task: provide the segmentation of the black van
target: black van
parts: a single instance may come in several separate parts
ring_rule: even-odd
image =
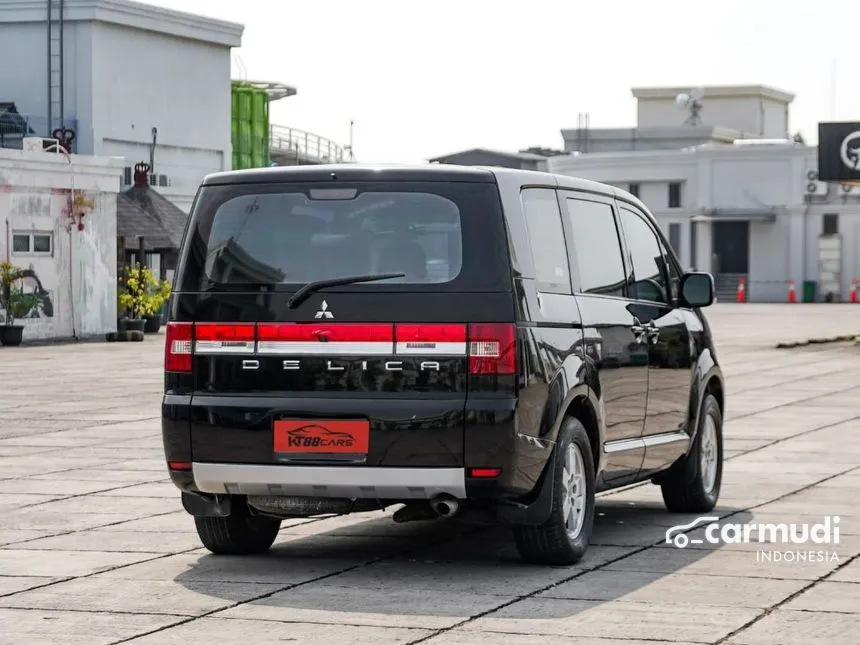
[[[166,330],[163,438],[168,468],[205,546],[214,553],[245,554],[269,550],[284,518],[366,511],[400,504],[393,519],[404,522],[480,511],[511,525],[524,561],[568,565],[583,556],[591,535],[597,492],[649,479],[660,486],[669,511],[705,513],[715,506],[721,485],[723,384],[708,325],[700,310],[714,301],[713,279],[706,273],[685,273],[645,206],[633,196],[608,185],[540,172],[441,165],[406,167],[344,164],[224,172],[206,177],[196,197],[180,254]]]

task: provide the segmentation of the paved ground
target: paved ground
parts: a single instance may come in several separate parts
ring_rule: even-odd
[[[285,642],[481,644],[574,643],[580,645],[714,643],[733,645],[795,645],[856,643],[860,629],[860,383],[860,346],[819,345],[787,351],[770,348],[776,341],[860,332],[860,306],[766,306],[725,304],[709,312],[728,379],[727,465],[719,514],[734,521],[821,522],[824,515],[840,515],[840,544],[811,547],[831,555],[802,562],[774,562],[774,558],[810,547],[766,546],[771,561],[763,561],[756,545],[692,545],[682,550],[661,543],[666,529],[679,521],[663,511],[657,488],[646,485],[603,497],[589,556],[575,568],[538,568],[518,563],[507,531],[447,523],[396,525],[379,514],[285,524],[272,555],[251,559],[216,558],[201,549],[175,490],[166,482],[159,431],[161,342],[152,338],[141,344],[0,348],[0,643],[18,645],[135,643],[141,645],[247,642],[262,645]]]

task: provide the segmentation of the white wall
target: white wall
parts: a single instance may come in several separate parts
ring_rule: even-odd
[[[148,161],[153,127],[158,129],[154,172],[168,174],[171,181],[171,193],[193,195],[203,177],[212,172],[229,169],[232,163],[230,51],[228,47],[139,30],[113,24],[95,23],[93,35],[93,122],[97,124],[95,154],[103,156],[123,156],[131,166],[140,161]]]
[[[0,149],[0,258],[21,268],[34,270],[47,294],[52,307],[44,308],[33,317],[18,321],[25,325],[24,340],[99,336],[116,329],[116,196],[118,191],[122,164],[116,160],[72,155],[71,167],[64,156],[47,153],[30,153]],[[72,175],[74,186],[96,202],[96,206],[84,220],[84,231],[67,227],[66,203]],[[52,250],[49,254],[15,253],[11,243],[16,233],[51,234]],[[29,280],[25,287],[34,287]]]

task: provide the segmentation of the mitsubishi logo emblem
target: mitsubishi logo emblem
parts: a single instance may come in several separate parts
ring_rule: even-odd
[[[328,311],[328,307],[327,302],[323,299],[320,310],[315,313],[315,319],[319,319],[323,318],[328,319],[333,319],[334,317],[332,313]]]

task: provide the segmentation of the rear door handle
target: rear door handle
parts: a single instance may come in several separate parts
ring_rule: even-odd
[[[648,338],[652,344],[656,344],[658,342],[660,334],[660,330],[652,320],[645,328],[645,332]]]

